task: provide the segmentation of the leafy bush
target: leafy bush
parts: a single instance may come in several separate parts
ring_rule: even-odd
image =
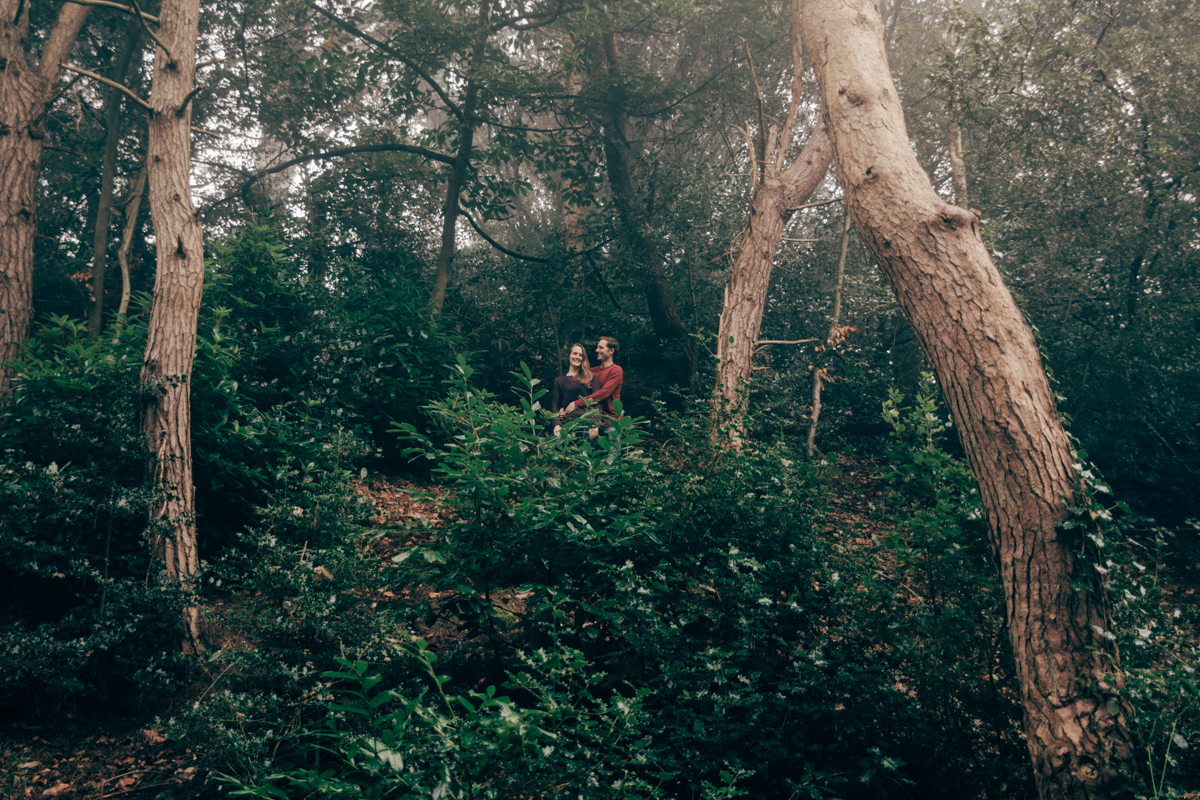
[[[303,757],[312,764],[267,775],[257,781],[224,775],[231,795],[270,798],[340,796],[356,798],[375,798],[396,795],[415,798],[486,798],[545,795],[601,797],[657,797],[655,781],[642,778],[649,765],[641,738],[645,721],[639,696],[599,700],[590,692],[589,677],[580,653],[568,650],[540,651],[524,660],[524,669],[513,684],[534,701],[533,708],[523,708],[489,686],[486,691],[455,695],[446,692],[451,679],[434,670],[435,655],[418,639],[396,648],[423,673],[426,685],[412,700],[391,689],[381,689],[383,676],[369,673],[367,662],[338,659],[341,670],[323,673],[322,678],[339,684],[340,701],[328,704],[328,719]]]
[[[407,426],[397,430],[434,464],[432,472],[447,488],[450,523],[421,533],[430,542],[398,555],[403,582],[428,583],[442,599],[425,614],[458,622],[511,674],[522,653],[537,652],[553,641],[580,654],[586,670],[600,676],[591,691],[598,697],[624,696],[622,687],[637,687],[647,718],[646,758],[668,777],[663,790],[680,797],[744,790],[767,796],[873,793],[903,786],[908,770],[894,754],[902,746],[924,765],[938,762],[945,752],[921,752],[935,740],[938,720],[898,684],[894,633],[882,649],[865,644],[859,625],[878,611],[883,588],[871,588],[873,565],[817,536],[814,527],[825,517],[822,466],[804,463],[778,443],[740,454],[708,440],[706,408],[657,418],[667,444],[647,451],[639,420],[622,420],[626,447],[620,460],[582,448],[572,436],[546,437],[538,382],[522,367],[515,405],[471,386],[471,368],[462,360],[453,371],[447,398],[429,407],[450,434],[440,447]]]

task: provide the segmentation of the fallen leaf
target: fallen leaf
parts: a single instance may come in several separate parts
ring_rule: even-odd
[[[55,796],[70,789],[70,784],[66,783],[59,783],[54,786],[43,791],[41,796]]]
[[[162,743],[166,739],[155,729],[144,729],[139,732],[140,735],[146,743],[153,745]]]
[[[25,762],[17,765],[17,769],[31,769],[40,766],[40,761],[31,761],[29,762]]]

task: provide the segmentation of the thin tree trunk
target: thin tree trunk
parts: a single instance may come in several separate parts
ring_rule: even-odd
[[[102,326],[105,306],[109,235],[112,213],[112,201],[117,153],[120,136],[120,117],[123,94],[115,88],[110,88],[106,102],[105,116],[106,126],[106,142],[102,168],[102,179],[93,239],[92,282],[94,299],[89,311],[88,326],[88,339],[97,339]],[[119,59],[117,71],[113,79],[120,83],[124,83],[140,38],[140,26],[135,22]]]
[[[663,258],[658,246],[646,230],[647,216],[635,187],[633,162],[637,157],[630,145],[630,125],[621,97],[622,89],[618,40],[612,30],[602,32],[600,57],[607,83],[603,130],[603,144],[608,178],[618,216],[621,236],[644,294],[655,335],[671,350],[675,350],[682,359],[667,359],[680,383],[688,380],[695,360],[695,351],[690,341],[689,332],[680,315],[663,263]],[[598,77],[600,69],[594,69],[592,77]]]
[[[473,152],[474,138],[478,123],[476,112],[479,99],[480,87],[474,78],[469,77],[465,89],[458,147],[448,180],[443,208],[443,222],[440,247],[435,271],[435,285],[430,302],[430,307],[434,314],[440,314],[444,304],[450,278],[450,270],[456,254],[456,228],[460,210],[459,200],[466,178],[468,168]],[[483,0],[480,10],[477,32],[471,56],[471,67],[474,68],[482,57],[490,31],[491,0]]]
[[[1057,529],[1076,490],[1072,451],[1058,416],[1032,334],[982,243],[977,216],[940,200],[912,152],[883,44],[883,26],[871,0],[804,0],[804,41],[821,85],[825,119],[834,143],[835,163],[856,228],[883,268],[936,373],[979,487],[1006,601],[1006,613],[1035,778],[1041,798],[1131,797],[1131,786],[1143,773],[1129,719],[1132,710],[1118,696],[1119,670],[1115,648],[1103,636],[1108,626],[1097,590],[1073,589],[1072,581],[1090,581],[1066,537]]]
[[[818,354],[835,347],[840,343],[839,327],[843,284],[851,223],[848,212],[845,218],[835,279],[834,300],[829,330],[824,346],[817,349]],[[822,408],[821,398],[825,374],[819,362],[812,365],[813,376],[811,397],[812,407],[806,442],[806,454],[810,459],[815,453],[815,437]]]
[[[950,74],[950,86],[947,106],[949,121],[947,128],[948,138],[948,152],[951,169],[955,204],[962,208],[969,208],[967,173],[963,153],[963,143],[962,132],[959,121],[960,106],[959,99],[960,92],[957,59],[957,50],[960,38],[957,18],[953,14],[959,9],[956,2],[948,11],[948,18],[945,37],[945,45],[947,52],[947,68]]]
[[[67,57],[90,11],[90,7],[65,2],[43,48],[40,63],[32,62],[24,50],[28,39],[30,1],[24,0],[0,0],[0,398],[11,394],[11,372],[6,366],[28,340],[32,309],[33,244],[36,231],[36,190],[45,133],[44,118],[61,73],[60,63]]]
[[[718,367],[715,404],[710,422],[711,433],[715,437],[722,424],[728,426],[734,447],[740,442],[741,423],[748,406],[747,387],[751,377],[775,257],[786,227],[798,207],[804,204],[825,177],[832,157],[832,145],[822,120],[818,122],[798,158],[784,170],[783,163],[791,143],[802,91],[803,59],[799,22],[799,0],[793,0],[792,23],[793,69],[792,99],[782,134],[772,129],[769,143],[778,143],[772,153],[765,132],[760,131],[760,163],[752,172],[756,176],[748,221],[726,291],[720,319],[717,346]]]
[[[157,34],[170,49],[170,57],[160,48],[156,48],[148,142],[149,198],[157,252],[157,273],[147,343],[141,375],[144,407],[143,428],[151,455],[152,482],[162,501],[154,516],[160,528],[156,555],[162,558],[166,575],[189,589],[199,568],[196,531],[190,420],[190,386],[204,273],[203,235],[190,190],[190,105],[183,107],[193,88],[200,0],[163,0]],[[189,608],[185,620],[193,648],[200,649],[197,609]]]
[[[141,202],[147,181],[147,165],[143,164],[130,190],[130,196],[124,211],[125,221],[121,242],[118,251],[118,259],[122,280],[122,292],[117,312],[118,318],[123,318],[128,312],[128,308],[131,297],[131,271],[129,256],[137,226]]]

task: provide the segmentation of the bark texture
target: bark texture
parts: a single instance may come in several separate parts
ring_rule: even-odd
[[[170,56],[156,47],[148,143],[149,208],[156,238],[157,270],[148,338],[141,375],[144,406],[143,427],[151,455],[152,482],[164,499],[156,515],[161,531],[156,549],[168,577],[189,584],[199,567],[196,532],[190,420],[190,386],[204,273],[202,228],[190,193],[190,104],[183,106],[193,87],[200,0],[163,0],[157,33],[170,50]],[[199,647],[198,615],[193,608],[186,619],[193,644]]]
[[[1066,501],[1075,492],[1072,453],[1060,423],[1033,337],[981,241],[977,216],[940,200],[912,153],[884,49],[882,24],[872,0],[804,0],[804,42],[821,84],[823,108],[847,205],[861,236],[880,262],[936,373],[978,483],[1001,576],[1028,743],[1039,793],[1044,798],[1131,797],[1131,786],[1142,774],[1128,717],[1111,684],[1118,669],[1115,651],[1100,633],[1108,626],[1097,596],[1070,586],[1078,571],[1074,552],[1055,526],[1067,516]]]
[[[5,366],[28,340],[32,308],[33,243],[36,231],[36,190],[45,133],[43,119],[62,71],[60,63],[66,58],[87,18],[90,7],[65,2],[36,63],[26,51],[30,3],[19,0],[0,0],[0,111],[0,398],[11,394],[11,372]]]

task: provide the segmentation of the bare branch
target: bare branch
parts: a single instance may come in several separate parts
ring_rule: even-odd
[[[794,345],[805,344],[819,341],[819,338],[808,338],[810,339],[792,340],[760,340],[757,342],[757,346],[772,345],[776,344],[783,345]]]
[[[80,74],[93,79],[120,91],[125,94],[148,111],[153,112],[152,106],[124,85],[88,70],[65,64],[60,66],[66,70]]]
[[[473,229],[486,241],[496,249],[505,254],[515,258],[536,263],[552,263],[558,259],[539,257],[518,253],[502,246],[486,233],[475,221],[470,213],[460,207],[460,214],[465,217]],[[563,260],[570,260],[575,258],[589,256],[611,242],[616,237],[612,237],[587,250],[571,253],[564,256]]]
[[[192,100],[204,87],[200,85],[197,85],[186,95],[180,106],[175,113],[177,116],[182,117],[186,111],[187,107]]]
[[[161,47],[166,54],[169,62],[173,64],[175,60],[170,50],[164,42],[150,28],[136,0],[129,0],[132,6],[136,12],[136,16],[145,31],[159,47]]]
[[[107,0],[65,0],[67,2],[79,5],[93,6],[113,8],[124,12],[133,16],[139,12],[144,20],[158,24],[159,18],[148,13],[135,11],[132,7]]]

